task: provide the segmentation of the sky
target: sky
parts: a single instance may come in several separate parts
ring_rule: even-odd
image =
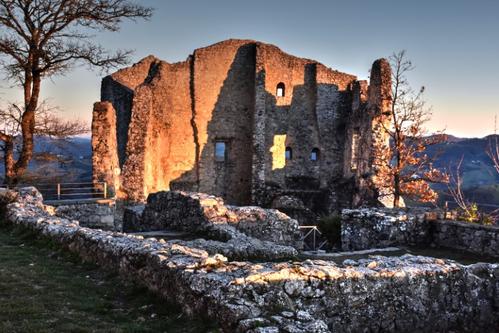
[[[356,75],[361,79],[367,79],[369,69],[374,59],[390,56],[394,51],[405,50],[416,68],[409,75],[410,84],[416,89],[424,85],[426,98],[434,113],[427,129],[434,131],[445,129],[448,134],[464,137],[482,137],[494,132],[494,116],[499,113],[499,0],[485,0],[394,1],[388,0],[325,1],[217,0],[174,0],[140,0],[140,4],[156,8],[150,21],[124,22],[118,33],[97,33],[95,41],[110,49],[134,49],[133,63],[150,54],[169,62],[183,61],[195,49],[229,38],[253,39],[277,45],[284,51],[296,56],[314,59],[334,69]],[[62,77],[56,77],[44,82],[42,87],[43,95],[53,105],[60,107],[65,117],[81,119],[90,123],[93,103],[100,99],[100,80],[106,74],[99,71],[89,71],[87,67],[78,67]],[[11,88],[4,81],[0,86],[0,100],[20,100],[19,88]]]

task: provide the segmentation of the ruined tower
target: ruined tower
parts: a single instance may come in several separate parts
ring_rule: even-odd
[[[144,200],[150,192],[172,189],[204,192],[223,197],[230,204],[252,204],[272,206],[283,197],[295,199],[313,211],[330,212],[342,207],[376,202],[377,194],[373,144],[387,143],[387,138],[380,124],[390,119],[391,92],[390,67],[384,58],[373,63],[370,82],[360,81],[354,76],[331,69],[315,61],[296,57],[285,53],[275,46],[250,40],[227,40],[195,51],[183,62],[171,64],[150,56],[103,79],[100,101],[94,105],[92,132],[94,181],[107,181],[119,197],[139,201]]]

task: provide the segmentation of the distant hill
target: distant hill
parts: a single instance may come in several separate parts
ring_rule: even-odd
[[[34,156],[29,166],[28,171],[22,182],[27,183],[62,182],[79,182],[88,181],[92,178],[91,155],[91,142],[89,137],[76,137],[69,139],[55,139],[44,137],[35,137],[35,143]],[[3,179],[4,171],[3,160],[0,166],[0,175]]]
[[[488,145],[499,136],[492,135],[482,138],[459,138],[450,136],[448,141],[431,147],[427,151],[428,155],[436,157],[434,166],[442,170],[450,170],[454,171],[461,158],[463,159],[461,169],[463,176],[463,187],[468,200],[485,204],[492,204],[499,205],[499,176],[494,168],[493,163],[486,152]],[[437,186],[434,187],[442,194],[442,199],[451,199],[445,195],[446,186]]]
[[[427,153],[431,156],[436,157],[434,166],[443,170],[454,169],[462,158],[463,160],[461,170],[463,174],[464,187],[467,188],[486,185],[493,185],[499,183],[499,176],[495,170],[492,162],[486,152],[488,145],[495,139],[493,135],[482,138],[457,138],[451,136],[447,142],[432,146],[427,149]]]

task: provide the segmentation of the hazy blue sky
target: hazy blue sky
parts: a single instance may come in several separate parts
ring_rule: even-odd
[[[499,112],[499,1],[488,0],[392,1],[385,0],[327,1],[261,1],[257,0],[247,1],[174,1],[144,0],[139,2],[156,8],[155,14],[149,22],[125,23],[119,33],[97,35],[96,39],[107,47],[135,49],[134,62],[151,53],[169,62],[184,60],[194,49],[229,38],[248,38],[275,44],[288,53],[317,60],[330,67],[366,78],[371,64],[377,58],[389,56],[394,51],[406,49],[416,68],[410,78],[415,87],[426,85],[426,99],[433,107],[434,114],[430,129],[446,128],[448,133],[463,136],[484,136],[494,130],[494,115]],[[43,85],[44,95],[63,108],[68,117],[74,116],[90,121],[93,102],[99,99],[101,73],[79,68],[64,77],[59,77]],[[13,98],[14,92],[3,85],[0,91],[0,98]]]

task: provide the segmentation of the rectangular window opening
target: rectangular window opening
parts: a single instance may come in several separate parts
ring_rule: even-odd
[[[352,137],[351,156],[351,169],[353,170],[357,170],[358,166],[359,154],[359,144],[360,136],[358,132],[358,130],[357,130],[353,133]]]
[[[227,155],[226,146],[226,142],[224,141],[216,141],[215,144],[215,160],[218,162],[224,162],[226,159]]]

